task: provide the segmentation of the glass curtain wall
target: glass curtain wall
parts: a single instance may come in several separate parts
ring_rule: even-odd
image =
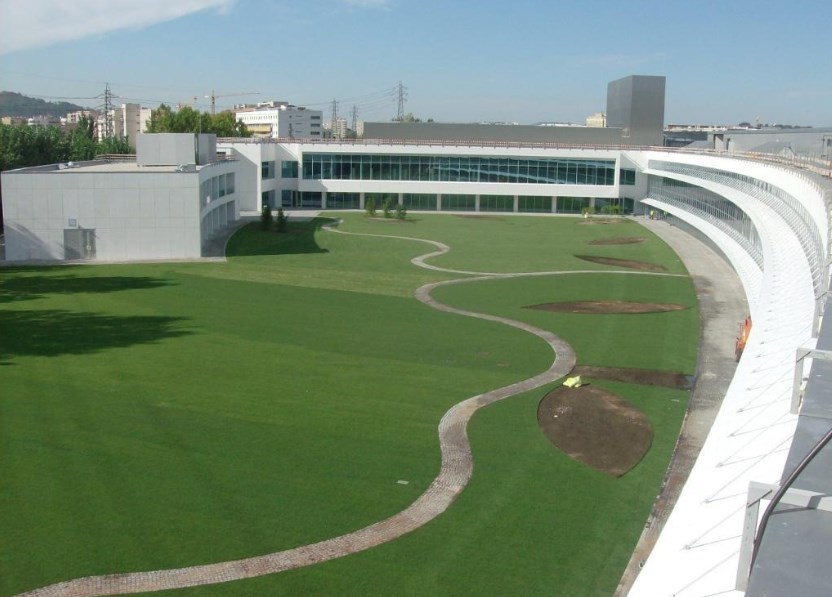
[[[758,264],[762,264],[762,245],[757,231],[747,214],[736,205],[725,198],[704,188],[675,179],[658,176],[648,176],[648,197],[678,206],[716,225],[740,243]]]
[[[402,199],[404,207],[409,211],[435,211],[437,206],[437,196],[434,194],[426,194],[404,193]]]
[[[376,180],[454,182],[482,182],[536,184],[584,184],[610,186],[614,184],[615,174],[615,160],[591,159],[476,157],[462,156],[437,156],[303,153],[302,178],[309,180]]]

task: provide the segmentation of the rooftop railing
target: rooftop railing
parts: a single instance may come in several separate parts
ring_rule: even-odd
[[[267,144],[272,143],[323,145],[371,146],[375,145],[390,146],[463,147],[499,148],[512,149],[561,149],[591,151],[660,151],[674,153],[728,157],[769,163],[816,173],[827,178],[832,178],[832,159],[816,156],[797,155],[793,156],[783,156],[759,152],[742,152],[700,148],[678,148],[655,146],[612,144],[586,144],[524,141],[510,141],[426,139],[419,140],[407,139],[327,139],[273,138],[218,138],[219,143]]]

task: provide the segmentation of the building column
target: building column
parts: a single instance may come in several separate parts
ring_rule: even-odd
[[[552,199],[552,207],[551,212],[554,213],[558,213],[557,210],[557,196],[554,196],[550,199]]]
[[[398,205],[403,205],[403,193],[398,193]]]
[[[480,196],[481,195],[477,194],[475,196],[475,212],[480,212]]]
[[[322,191],[321,196],[321,208],[323,209],[327,209],[327,191]]]
[[[513,200],[513,212],[515,212],[515,213],[519,211],[519,197],[518,195],[514,195]]]
[[[364,208],[365,210],[365,193],[361,192],[360,194],[359,192],[359,208],[363,210]]]
[[[590,197],[589,205],[590,211],[591,213],[595,213],[595,197]]]
[[[437,197],[436,202],[436,211],[441,211],[442,199],[442,195],[438,193],[436,197]]]

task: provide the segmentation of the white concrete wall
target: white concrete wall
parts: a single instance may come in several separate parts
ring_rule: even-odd
[[[63,260],[65,256],[64,243],[64,228],[95,229],[96,261],[119,261],[153,259],[193,258],[201,256],[197,173],[95,172],[56,170],[49,172],[10,172],[3,175],[4,211],[6,230],[6,259],[10,261],[23,260]]]

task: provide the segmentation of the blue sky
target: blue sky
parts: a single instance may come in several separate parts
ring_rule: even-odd
[[[329,101],[339,99],[339,114],[347,115],[355,104],[363,120],[388,120],[397,114],[392,90],[400,79],[409,90],[405,111],[441,121],[583,122],[587,115],[605,109],[606,84],[631,73],[667,76],[666,123],[732,123],[744,121],[832,126],[832,1],[704,0],[444,0],[0,0],[0,89],[42,97],[90,98],[103,92],[105,81],[123,101],[137,101],[152,107],[160,101],[173,103],[197,100],[196,106],[208,110],[207,93],[259,92],[252,95],[219,98],[218,108],[236,103],[278,99],[322,109],[329,115]],[[77,99],[74,103],[96,105],[95,99]]]

